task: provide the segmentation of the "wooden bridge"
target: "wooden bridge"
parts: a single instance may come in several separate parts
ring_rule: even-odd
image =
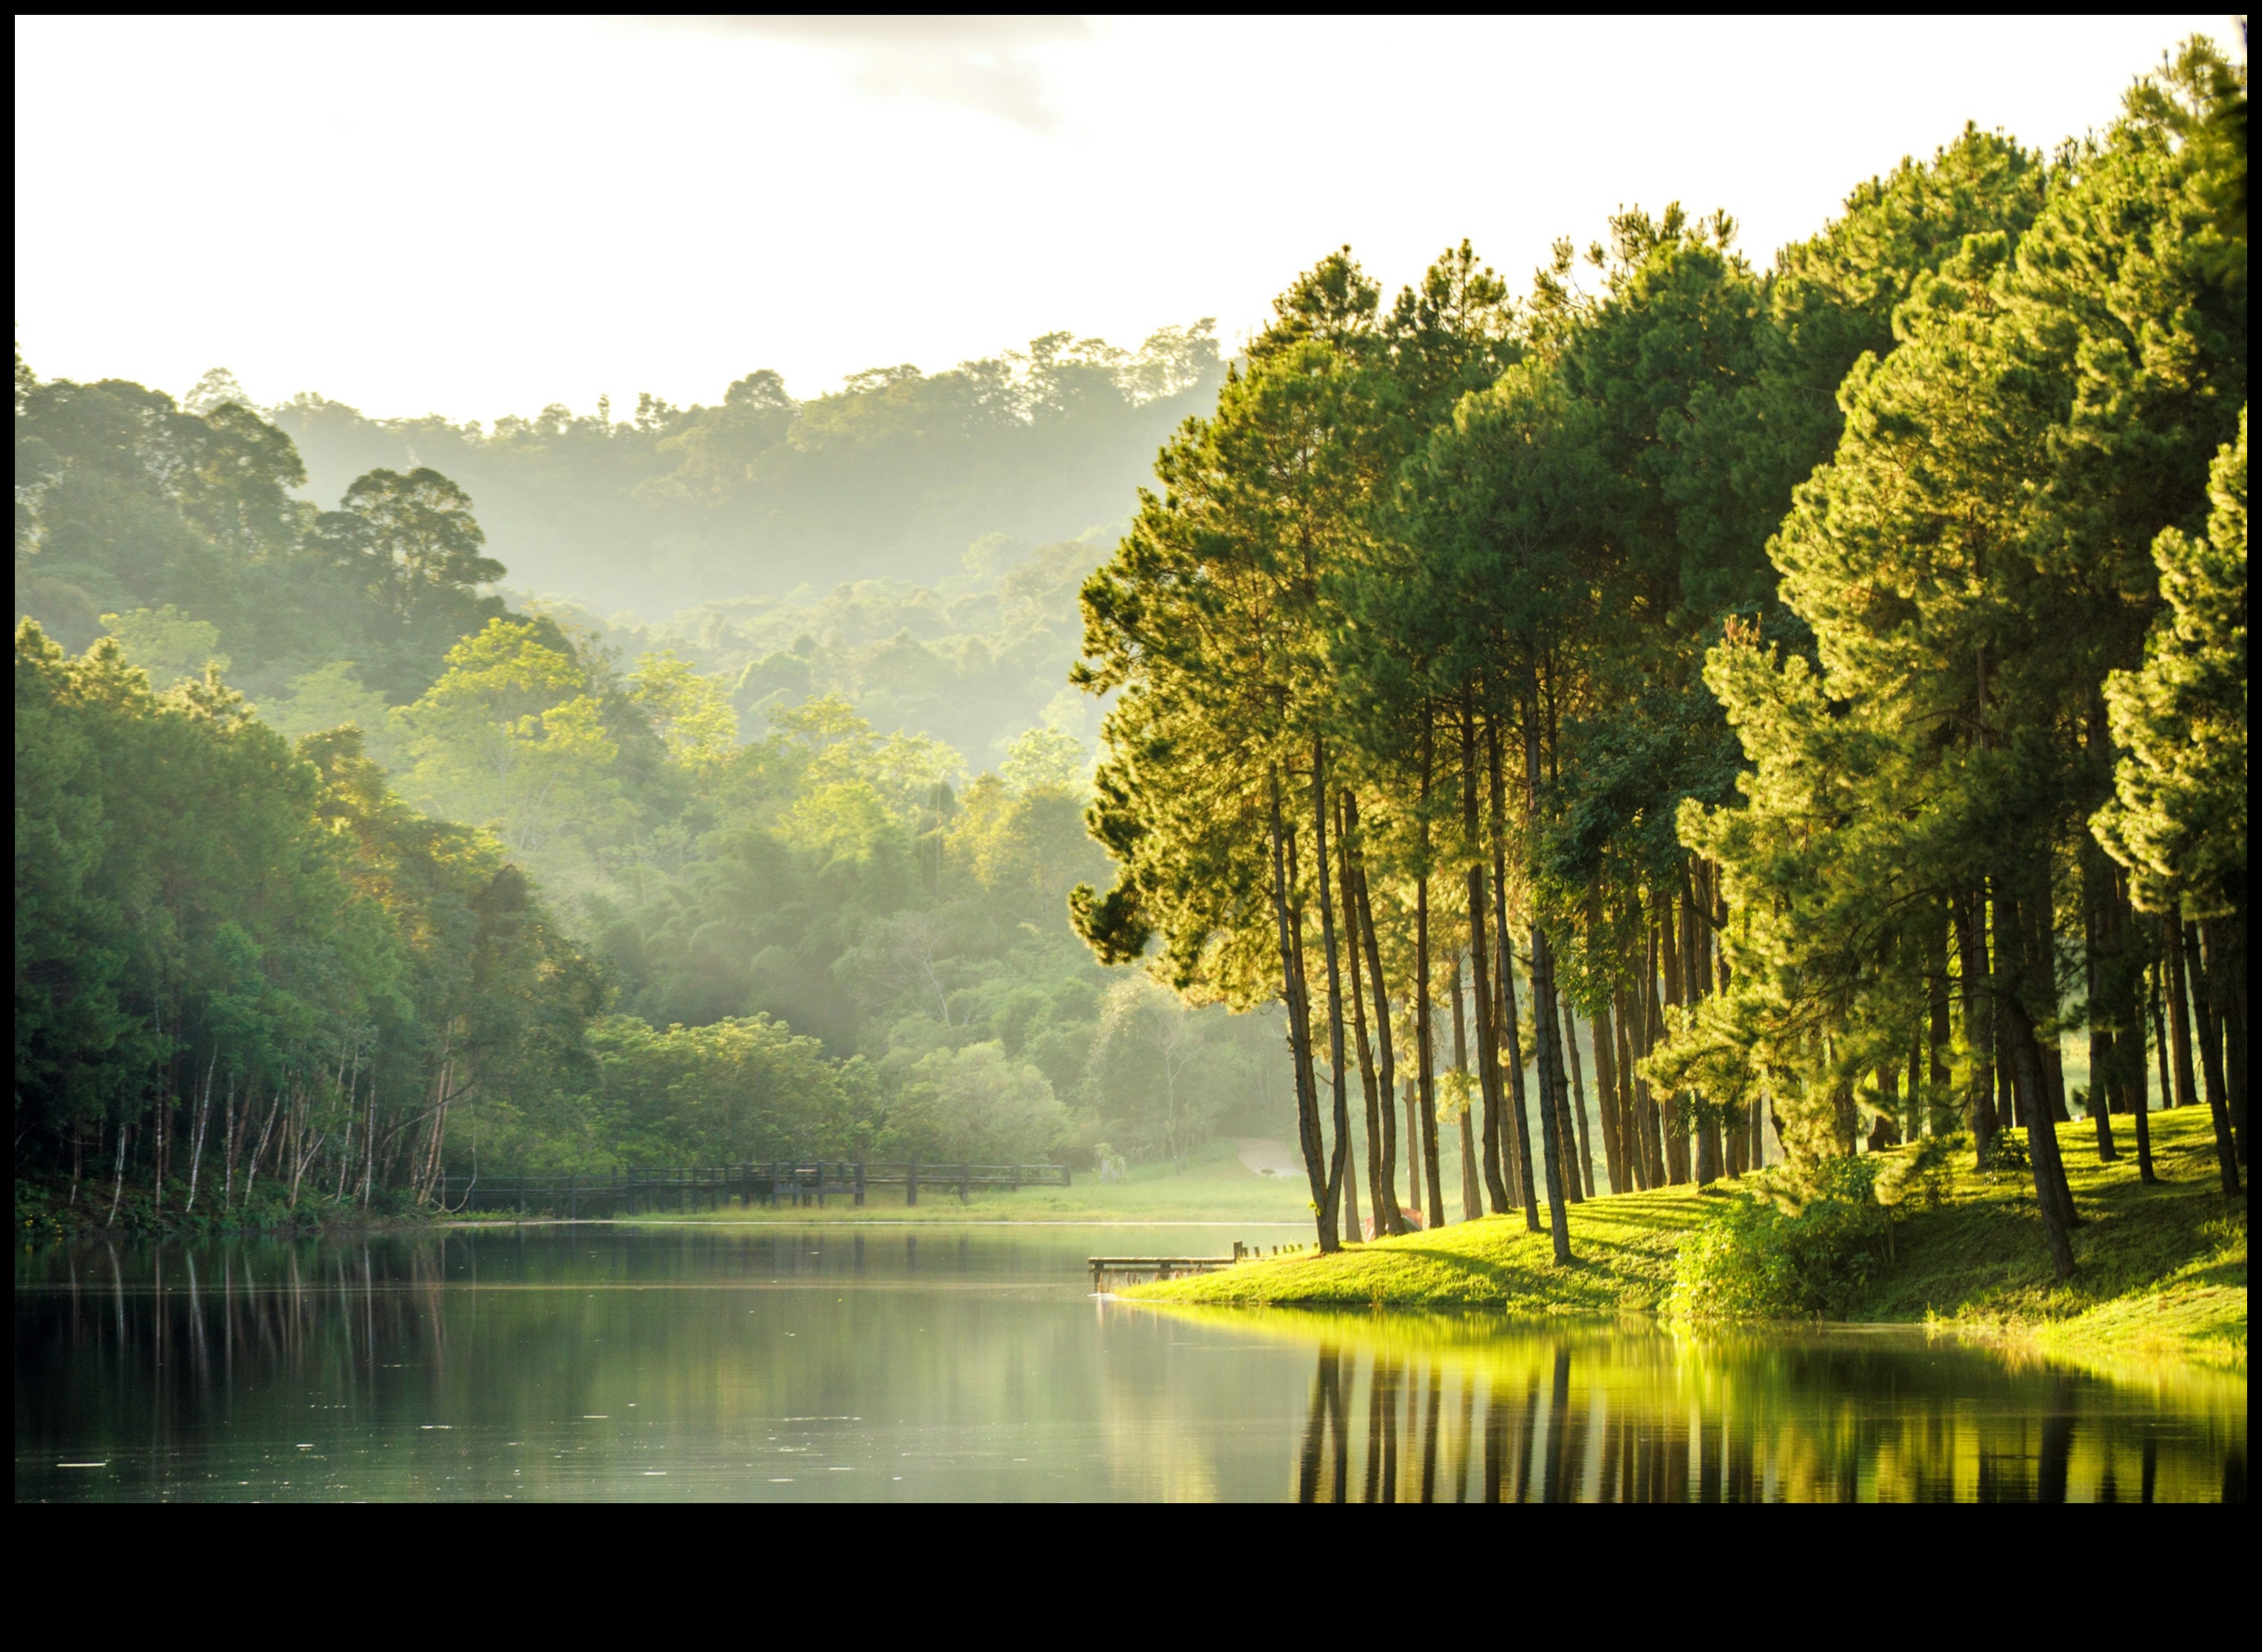
[[[868,1189],[901,1187],[906,1206],[917,1206],[921,1191],[952,1193],[964,1201],[975,1189],[1072,1186],[1071,1172],[1066,1165],[942,1164],[917,1161],[881,1163],[859,1161],[775,1161],[704,1167],[616,1170],[599,1173],[448,1176],[441,1192],[450,1211],[502,1211],[578,1218],[666,1211],[721,1209],[734,1201],[745,1206],[824,1205],[829,1195],[864,1206]]]

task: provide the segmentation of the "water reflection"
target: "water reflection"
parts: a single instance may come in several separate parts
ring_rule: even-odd
[[[1858,1329],[1797,1336],[1660,1333],[1497,1322],[1254,1311],[1216,1319],[1315,1346],[1294,1495],[1300,1502],[2244,1501],[2245,1425],[2244,1378],[2186,1370],[2118,1381],[2051,1362]]]
[[[1088,1296],[1083,1258],[1097,1250],[1185,1249],[1186,1236],[1056,1230],[635,1230],[597,1226],[360,1240],[85,1246],[19,1252],[15,1284],[18,1498],[285,1497],[1145,1498],[1400,1502],[1880,1500],[2244,1500],[2244,1379],[2188,1372],[2107,1377],[1903,1335],[1670,1335],[1640,1324],[1581,1328],[1445,1317],[1163,1310]]]

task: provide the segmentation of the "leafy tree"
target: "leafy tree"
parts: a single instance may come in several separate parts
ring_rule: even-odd
[[[1025,732],[1009,748],[999,771],[1007,786],[1020,793],[1043,790],[1076,790],[1082,785],[1089,762],[1082,743],[1055,727],[1042,726]]]
[[[143,608],[123,615],[102,615],[103,628],[116,640],[126,659],[148,673],[153,687],[163,689],[203,677],[207,668],[225,675],[233,661],[218,651],[219,628],[206,622],[192,619],[173,604],[154,611]]]
[[[446,812],[490,826],[520,853],[540,850],[556,835],[605,808],[611,790],[605,770],[617,752],[580,664],[571,653],[550,645],[534,623],[495,620],[449,651],[443,676],[403,715],[415,762],[407,783],[412,795]]]
[[[388,769],[399,763],[396,720],[383,696],[364,685],[354,662],[339,660],[291,680],[285,696],[267,697],[261,702],[261,715],[277,731],[292,738],[347,726],[355,727],[362,736],[364,753]]]
[[[1066,1124],[1065,1114],[1044,1075],[1027,1064],[1011,1061],[1000,1042],[988,1041],[952,1050],[935,1050],[918,1059],[900,1100],[890,1108],[883,1139],[890,1157],[962,1162],[1012,1163],[1042,1161],[1054,1151]]]
[[[721,682],[701,674],[670,651],[643,655],[630,679],[630,696],[676,762],[695,772],[707,772],[727,761],[737,744],[737,721]]]

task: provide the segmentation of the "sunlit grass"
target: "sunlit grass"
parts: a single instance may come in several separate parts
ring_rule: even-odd
[[[2204,1108],[2151,1115],[2158,1187],[2139,1183],[2128,1120],[2114,1119],[2122,1158],[2100,1164],[2089,1122],[2058,1127],[2082,1224],[2074,1236],[2077,1275],[2063,1287],[2051,1280],[2029,1182],[2023,1174],[1981,1175],[1962,1159],[1941,1208],[1904,1212],[1896,1234],[1896,1260],[1867,1291],[1850,1318],[1865,1322],[1927,1323],[2100,1357],[2172,1356],[2243,1368],[2245,1358],[2246,1213],[2244,1198],[2228,1201],[2218,1192],[2211,1129]],[[1144,1300],[1222,1304],[1480,1309],[1513,1314],[1655,1312],[1663,1307],[1681,1241],[1737,1183],[1725,1182],[1709,1194],[1687,1187],[1598,1198],[1569,1209],[1574,1266],[1556,1268],[1545,1230],[1529,1234],[1519,1213],[1350,1247],[1336,1255],[1268,1259],[1205,1276],[1131,1288],[1124,1294]]]

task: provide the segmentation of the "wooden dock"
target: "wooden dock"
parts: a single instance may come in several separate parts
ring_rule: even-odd
[[[1216,1271],[1233,1266],[1251,1254],[1243,1243],[1235,1241],[1232,1254],[1222,1257],[1091,1257],[1087,1259],[1094,1294],[1104,1293],[1111,1275],[1117,1284],[1133,1283],[1147,1275],[1160,1280]]]
[[[952,1193],[965,1201],[975,1189],[1070,1187],[1073,1179],[1068,1166],[1051,1165],[989,1165],[854,1161],[777,1161],[695,1167],[618,1169],[608,1172],[519,1175],[448,1176],[442,1186],[442,1201],[455,1212],[514,1210],[524,1216],[563,1216],[566,1219],[728,1208],[731,1203],[774,1208],[781,1204],[823,1208],[828,1197],[845,1198],[861,1208],[872,1188],[902,1188],[906,1206],[917,1206],[921,1191]]]

